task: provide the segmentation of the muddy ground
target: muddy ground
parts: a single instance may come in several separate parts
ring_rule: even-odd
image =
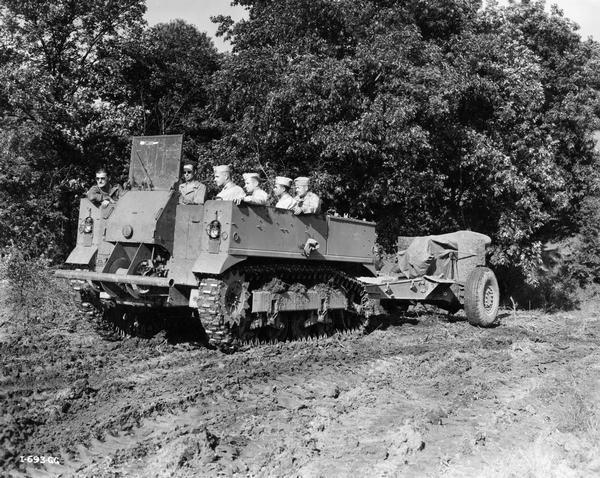
[[[507,476],[572,477],[600,475],[600,316],[595,309],[549,315],[528,311],[502,311],[499,327],[485,330],[423,309],[382,321],[377,329],[366,335],[354,332],[312,341],[263,345],[229,355],[184,343],[170,344],[162,334],[150,340],[118,339],[100,329],[94,320],[66,307],[27,317],[4,304],[0,323],[0,468],[5,476],[151,477],[230,476],[291,476],[314,477],[357,476]],[[27,457],[57,458],[60,464],[26,464]]]

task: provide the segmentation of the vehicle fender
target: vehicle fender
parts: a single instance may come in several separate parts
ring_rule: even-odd
[[[98,249],[96,246],[89,246],[77,245],[73,251],[71,252],[66,260],[66,264],[86,265],[90,265]]]
[[[236,256],[228,254],[220,254],[204,253],[197,258],[192,269],[195,274],[220,274],[240,262],[246,260],[247,256]]]

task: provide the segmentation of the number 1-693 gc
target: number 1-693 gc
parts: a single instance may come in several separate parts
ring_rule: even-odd
[[[56,464],[60,464],[59,458],[51,456],[39,456],[31,455],[27,456],[21,455],[20,460],[21,463],[26,463],[30,464],[34,463],[38,463],[45,464],[43,463]]]

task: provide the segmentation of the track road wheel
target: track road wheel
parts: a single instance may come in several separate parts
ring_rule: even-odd
[[[500,297],[498,283],[495,274],[488,267],[476,267],[469,275],[466,282],[464,294],[465,300],[464,308],[468,320],[470,324],[486,327],[493,325],[496,320],[499,306],[499,299]]]

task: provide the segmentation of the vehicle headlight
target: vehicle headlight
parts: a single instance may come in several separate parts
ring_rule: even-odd
[[[208,234],[211,239],[217,239],[220,237],[221,231],[221,225],[219,221],[218,220],[214,220],[208,225],[207,232]]]
[[[92,218],[93,217],[87,216],[84,221],[83,232],[86,233],[91,233],[93,232],[93,228],[94,222]]]

